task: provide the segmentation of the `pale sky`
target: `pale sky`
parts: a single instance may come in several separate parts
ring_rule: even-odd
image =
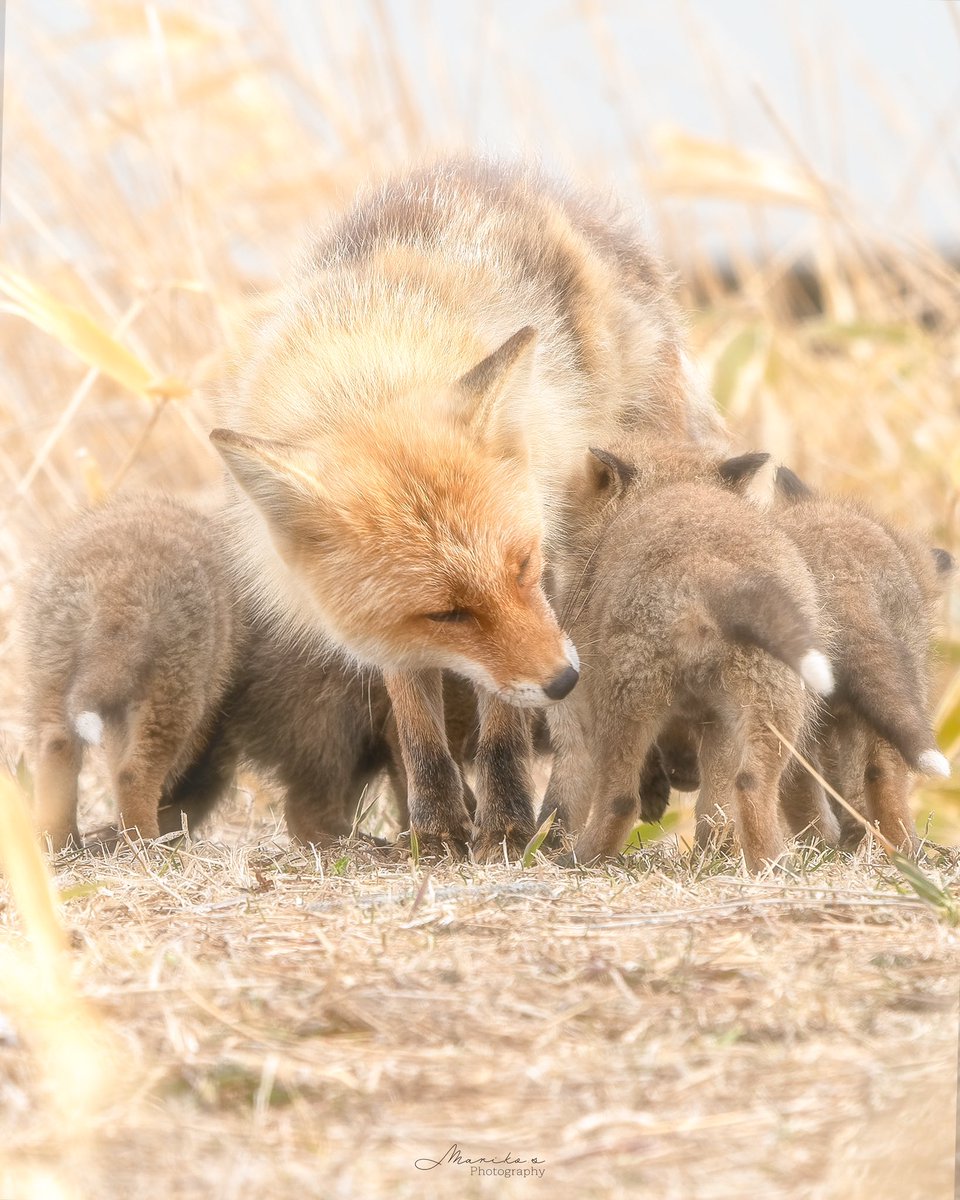
[[[466,138],[479,149],[534,152],[560,168],[572,167],[628,192],[639,187],[630,161],[647,150],[649,128],[664,122],[696,134],[791,158],[790,138],[819,173],[847,187],[858,208],[881,230],[924,233],[944,246],[960,247],[960,0],[384,0],[401,69],[413,85],[421,113],[439,143]],[[270,8],[289,25],[307,73],[325,61],[324,39],[336,43],[347,63],[360,37],[383,38],[367,2],[344,0],[274,0]],[[83,23],[83,7],[60,0],[10,0],[7,55],[17,55],[17,28],[38,20],[59,32]],[[188,8],[207,12],[256,36],[257,8],[237,0],[199,0]],[[714,205],[706,220],[722,242],[725,217]],[[771,229],[789,234],[792,218],[773,213]],[[776,109],[789,133],[775,127],[760,97]]]
[[[422,97],[422,109],[441,131],[446,117],[436,99],[438,71],[459,91],[458,122],[465,111],[477,142],[494,149],[535,149],[549,157],[615,162],[625,145],[624,115],[637,130],[665,121],[706,137],[724,139],[789,156],[784,137],[765,113],[757,91],[768,97],[810,162],[827,177],[847,185],[861,205],[882,225],[917,224],[944,243],[957,244],[960,203],[960,5],[954,0],[632,0],[487,0],[483,3],[457,3],[441,0],[386,0],[405,68]],[[311,3],[282,0],[281,8],[297,31],[305,61],[309,61],[311,40],[322,35]],[[597,49],[605,37],[612,46],[618,77],[611,78]],[[360,6],[337,5],[337,25],[361,21]],[[510,76],[529,79],[529,98],[509,94]]]

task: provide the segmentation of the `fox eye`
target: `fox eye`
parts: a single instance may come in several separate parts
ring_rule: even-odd
[[[520,587],[525,586],[529,581],[528,576],[532,558],[532,552],[524,556],[519,564],[517,574],[517,582]]]
[[[426,614],[427,618],[432,621],[443,623],[462,623],[471,619],[471,614],[468,609],[459,608],[456,608],[445,611]]]

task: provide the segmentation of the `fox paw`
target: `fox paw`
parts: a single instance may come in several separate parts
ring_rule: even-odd
[[[571,843],[571,836],[569,828],[569,823],[562,809],[558,807],[556,809],[545,801],[536,820],[536,828],[540,829],[553,812],[554,820],[540,848],[541,852],[553,856],[568,848]]]
[[[645,766],[640,785],[640,812],[641,820],[647,823],[654,823],[660,821],[669,805],[671,787],[670,780],[659,753],[654,751]]]
[[[698,755],[694,747],[671,746],[661,751],[663,762],[671,788],[681,792],[694,792],[700,789],[701,781]]]
[[[516,861],[522,858],[523,852],[536,831],[532,822],[519,821],[513,823],[505,828],[478,828],[473,840],[472,849],[474,860],[478,863],[504,863],[506,846],[506,861]]]
[[[448,830],[434,831],[422,829],[414,829],[419,855],[423,857],[439,858],[450,857],[457,859],[467,858],[470,841],[470,830],[461,828],[456,830]],[[411,845],[410,835],[404,835],[401,840],[402,844]]]
[[[84,835],[82,843],[85,851],[94,856],[103,856],[116,849],[122,842],[120,830],[116,824],[106,824]]]

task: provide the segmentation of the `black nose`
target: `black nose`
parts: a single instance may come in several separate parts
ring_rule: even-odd
[[[543,690],[547,697],[552,700],[559,701],[570,693],[579,680],[579,671],[572,666],[568,666],[554,678]]]

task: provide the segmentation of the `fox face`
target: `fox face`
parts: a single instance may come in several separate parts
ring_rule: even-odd
[[[542,503],[533,486],[522,440],[505,429],[500,401],[532,347],[533,331],[522,331],[456,384],[453,404],[435,406],[436,422],[409,430],[409,407],[382,411],[351,428],[349,444],[344,438],[293,444],[250,438],[223,429],[210,437],[263,521],[285,593],[301,607],[301,616],[318,625],[358,660],[385,670],[449,669],[515,705],[540,705],[563,698],[577,682],[579,663],[573,646],[563,634],[542,589]]]

